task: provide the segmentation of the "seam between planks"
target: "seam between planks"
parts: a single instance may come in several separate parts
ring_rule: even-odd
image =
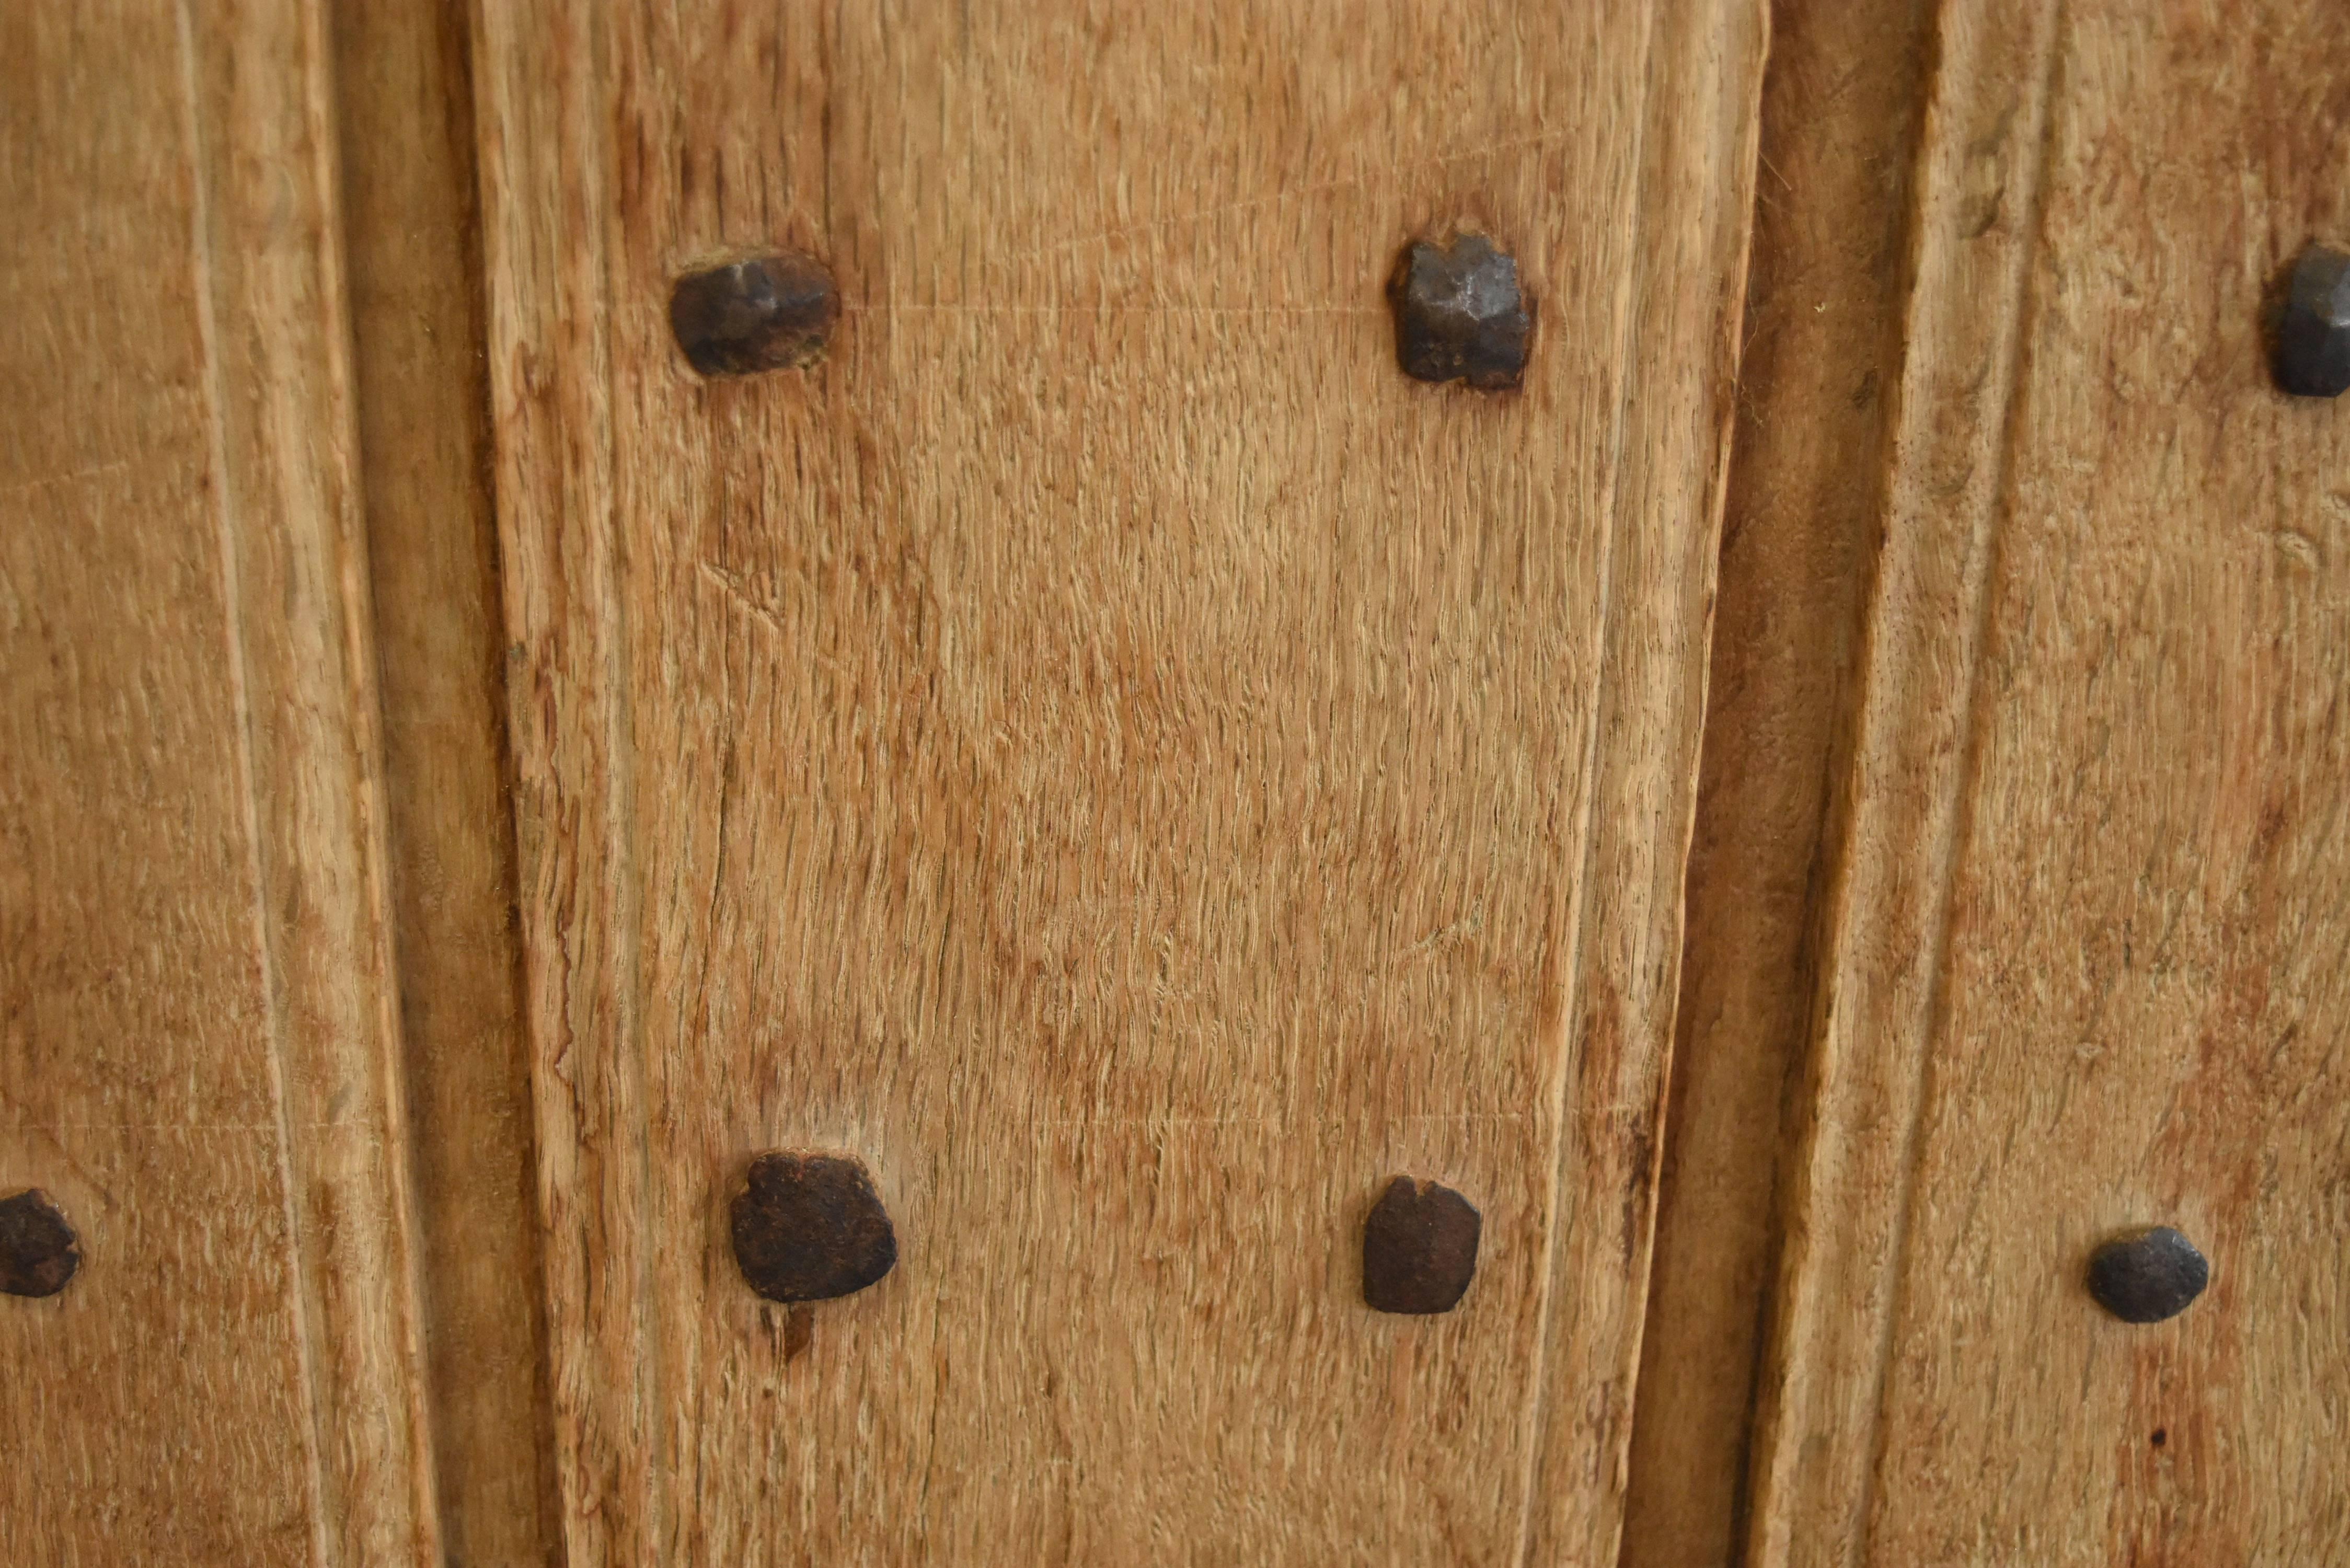
[[[437,1563],[445,1552],[433,1407],[424,1349],[429,1299],[424,1278],[425,1230],[414,1172],[400,947],[390,880],[392,864],[386,748],[359,409],[358,340],[346,248],[348,235],[339,131],[341,101],[330,19],[318,0],[309,0],[300,9],[306,60],[303,125],[317,152],[313,168],[319,186],[320,294],[329,322],[327,342],[338,393],[334,433],[348,459],[347,482],[332,527],[344,661],[342,696],[348,712],[366,941],[380,980],[373,1004],[377,1046],[369,1064],[382,1121],[384,1172],[391,1189],[389,1241],[394,1252],[390,1276],[402,1293],[392,1326],[408,1437],[407,1459],[415,1562]]]
[[[1911,1042],[1893,1233],[1882,1271],[1885,1308],[1877,1323],[1869,1404],[1869,1450],[1847,1548],[1847,1561],[1862,1562],[1872,1526],[1887,1439],[1884,1410],[1898,1326],[1908,1303],[1910,1241],[1933,1112],[1937,1054],[1934,1046],[1946,1013],[1957,869],[1970,838],[1988,711],[1981,692],[2003,540],[2014,507],[2014,462],[2032,356],[2028,327],[2037,315],[2036,262],[2044,244],[2047,174],[2060,119],[2055,93],[2069,22],[2069,0],[2051,0],[2041,59],[2035,62],[2037,133],[2026,188],[2028,240],[2017,246],[2007,292],[2013,302],[2004,337],[2003,402],[1991,502],[1975,528],[1964,713],[1960,720],[1965,746],[1951,781],[1952,806],[1933,861],[1935,922],[1930,938],[1934,966],[1920,1027]]]

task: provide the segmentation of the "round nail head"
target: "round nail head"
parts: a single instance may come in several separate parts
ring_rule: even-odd
[[[670,311],[674,336],[690,364],[703,376],[739,376],[803,367],[821,358],[839,313],[840,300],[831,273],[816,258],[795,252],[743,259],[686,275],[674,285]]]
[[[61,1293],[77,1272],[81,1262],[76,1232],[52,1200],[39,1189],[26,1189],[0,1200],[0,1293],[39,1299]]]
[[[2201,1252],[2180,1231],[2167,1226],[2157,1226],[2110,1240],[2095,1251],[2087,1270],[2087,1286],[2094,1298],[2117,1319],[2135,1324],[2158,1323],[2180,1314],[2202,1293],[2210,1281],[2209,1264]]]
[[[775,1302],[797,1303],[833,1299],[860,1291],[889,1274],[898,1259],[893,1226],[865,1168],[854,1158],[827,1154],[768,1153],[755,1158],[731,1207],[732,1242],[741,1272],[756,1294]]]
[[[2350,255],[2314,244],[2303,251],[2293,268],[2276,327],[2272,369],[2279,388],[2291,395],[2313,398],[2334,398],[2350,389]]]
[[[1391,1180],[1367,1217],[1363,1235],[1363,1292],[1366,1303],[1379,1313],[1431,1315],[1451,1311],[1461,1299],[1473,1278],[1482,1229],[1481,1212],[1460,1193],[1439,1183],[1399,1175]]]

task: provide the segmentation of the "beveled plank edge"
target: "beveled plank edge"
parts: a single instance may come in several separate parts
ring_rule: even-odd
[[[1757,1568],[1855,1563],[1864,1552],[1878,1457],[1881,1400],[1898,1303],[1915,1162],[1947,947],[1951,873],[1962,838],[1980,716],[1974,696],[2020,381],[2056,77],[2062,56],[2062,0],[2019,11],[1974,0],[1949,0],[1943,8],[1921,159],[1914,272],[1880,559],[1865,639],[1852,762],[1835,826],[1811,1050],[1799,1098],[1801,1124],[1781,1222],[1784,1240],[1756,1427],[1746,1559]]]
[[[660,1532],[654,1457],[645,1071],[638,1020],[634,876],[629,857],[629,699],[622,556],[614,506],[608,306],[612,150],[598,7],[577,0],[482,0],[473,6],[473,55],[495,481],[508,654],[507,673],[527,1033],[536,1111],[556,1449],[567,1559],[577,1566],[654,1561]]]
[[[1521,1560],[1526,1563],[1613,1561],[1620,1547],[1653,1228],[1661,1126],[1679,989],[1686,857],[1693,820],[1722,506],[1728,482],[1768,21],[1763,0],[1675,0],[1653,21],[1636,203],[1671,191],[1685,203],[1641,227],[1626,306],[1622,435],[1609,515],[1608,606],[1596,722],[1593,778],[1573,927],[1574,970],[1563,1012],[1571,1048],[1563,1063],[1549,1293]]]
[[[314,1461],[312,1545],[323,1563],[351,1565],[440,1560],[428,1423],[422,1399],[394,970],[385,877],[383,789],[374,647],[356,474],[348,304],[342,276],[330,81],[323,16],[316,0],[272,0],[203,15],[180,7],[195,161],[197,238],[234,674],[256,882],[256,946],[272,1035],[273,1085],[283,1143],[294,1298]]]

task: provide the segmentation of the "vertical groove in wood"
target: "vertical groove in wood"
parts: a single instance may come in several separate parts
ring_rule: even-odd
[[[614,734],[625,732],[627,650],[613,612],[626,581],[611,496],[607,255],[613,151],[598,5],[483,4],[473,6],[475,125],[479,157],[498,523],[509,655],[506,695],[514,771],[525,1031],[532,1066],[556,1456],[567,1560],[577,1568],[656,1561],[662,1552],[653,1518],[654,1438],[646,1378],[651,1340],[642,1302],[651,1245],[645,1193],[642,1044],[633,1032],[633,933]]]
[[[1520,1559],[1526,1563],[1609,1560],[1620,1550],[1653,1225],[1656,1175],[1679,972],[1683,885],[1705,700],[1705,673],[1742,318],[1767,19],[1762,5],[1731,1],[1664,5],[1652,19],[1632,195],[1621,220],[1635,237],[1624,253],[1623,393],[1606,519],[1612,542],[1604,571],[1617,584],[1595,688],[1596,732],[1578,890],[1603,888],[1605,902],[1577,903],[1564,1023],[1567,1033],[1541,1366]],[[1687,192],[1677,211],[1652,211],[1655,192]]]
[[[1834,9],[1783,0],[1774,7],[1762,110],[1753,241],[1696,820],[1685,898],[1687,932],[1623,1550],[1624,1568],[1712,1568],[1740,1557],[1748,1457],[1778,1237],[1773,1201],[1792,1088],[1809,1035],[1824,841],[1835,779],[1846,758],[1854,657],[1881,525],[1893,393],[1900,375],[1916,161],[1931,41],[1931,0],[1885,0]]]
[[[1833,876],[1773,1315],[1757,1420],[1748,1552],[1758,1568],[1853,1563],[1862,1552],[1873,1485],[1880,1395],[1897,1298],[1914,1143],[1949,919],[1950,875],[1962,818],[1981,618],[2006,467],[2058,43],[2059,0],[2016,11],[1968,0],[1944,0],[1921,151],[1915,272],[1888,466],[1884,547],[1868,611],[1854,753],[1844,818],[1835,825]]]
[[[519,1564],[559,1560],[535,1146],[521,1008],[513,810],[506,795],[504,637],[491,483],[488,393],[466,4],[459,0],[397,6],[335,0],[331,12],[359,459],[380,674],[391,873],[425,1354],[442,1528],[452,1563]]]

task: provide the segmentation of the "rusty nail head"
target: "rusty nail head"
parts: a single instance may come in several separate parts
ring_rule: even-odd
[[[1439,1183],[1399,1175],[1392,1179],[1367,1215],[1363,1231],[1363,1292],[1367,1305],[1385,1314],[1427,1314],[1449,1312],[1461,1301],[1474,1275],[1482,1226],[1481,1212],[1460,1193]]]
[[[1388,284],[1400,366],[1411,378],[1432,382],[1461,380],[1479,389],[1505,389],[1519,387],[1529,355],[1532,312],[1522,292],[1516,261],[1482,235],[1463,234],[1442,247],[1422,240],[1409,245]]]
[[[806,366],[821,357],[840,312],[839,296],[830,271],[813,256],[793,252],[746,258],[688,274],[676,281],[670,304],[671,323],[679,346],[694,369],[705,376],[737,376]]]
[[[2206,1258],[2182,1233],[2168,1226],[2156,1226],[2117,1237],[2098,1247],[2089,1262],[2086,1283],[2092,1296],[2114,1316],[2133,1324],[2162,1322],[2184,1311],[2205,1291],[2210,1274]]]
[[[853,1158],[837,1155],[777,1152],[756,1156],[731,1205],[732,1241],[737,1262],[747,1282],[763,1298],[789,1303],[826,1300],[850,1294],[878,1282],[893,1269],[898,1254],[892,1224],[864,1167]]]
[[[81,1262],[76,1232],[48,1196],[39,1189],[27,1189],[0,1200],[0,1293],[25,1297],[48,1297],[63,1290],[76,1273]]]

